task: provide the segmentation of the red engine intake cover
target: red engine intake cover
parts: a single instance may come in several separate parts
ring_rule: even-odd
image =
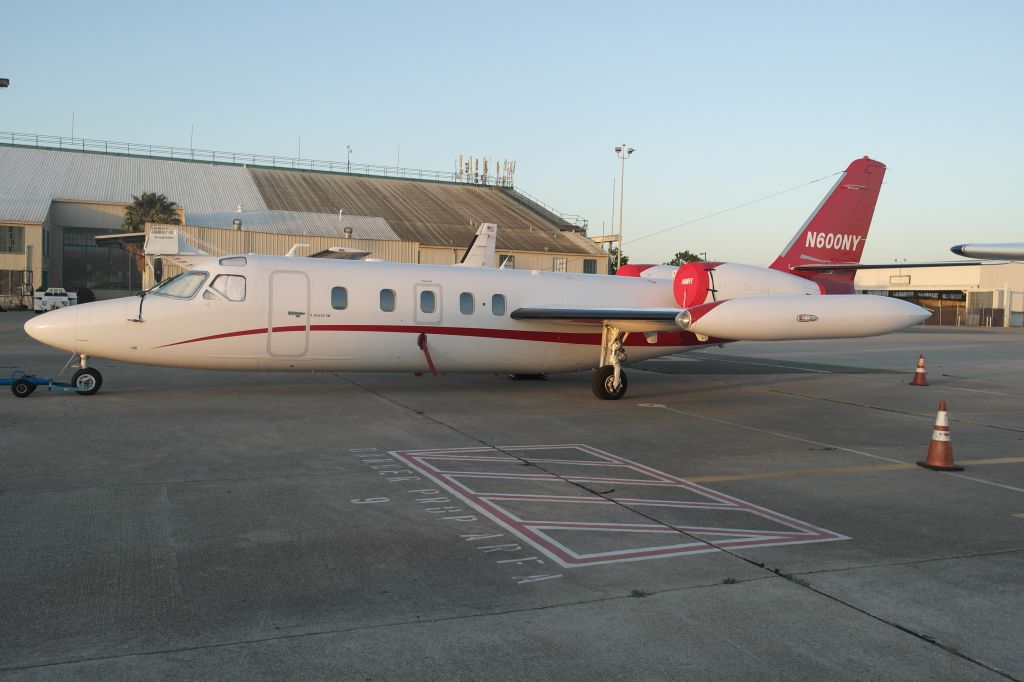
[[[676,272],[673,283],[673,291],[676,303],[682,308],[686,308],[704,303],[709,297],[709,292],[711,288],[711,276],[709,272],[722,263],[698,262],[692,262],[680,266]]]

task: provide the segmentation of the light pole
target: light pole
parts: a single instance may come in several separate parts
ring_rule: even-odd
[[[351,155],[352,149],[350,145],[346,145],[347,153],[347,172],[351,173]]]
[[[623,245],[622,233],[623,227],[624,182],[624,168],[625,160],[631,156],[636,150],[623,144],[614,148],[617,156],[621,159],[620,198],[619,206],[620,210],[619,223],[619,247],[617,252],[616,265],[616,272],[621,265],[621,261]]]

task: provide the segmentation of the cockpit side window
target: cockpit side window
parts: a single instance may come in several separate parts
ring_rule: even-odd
[[[214,296],[211,292],[215,292],[225,299],[231,301],[239,302],[245,300],[246,290],[246,282],[245,277],[237,275],[226,275],[222,274],[215,277],[211,283],[208,291],[204,294],[204,298],[213,298]]]
[[[188,271],[162,283],[152,290],[151,294],[183,299],[191,299],[201,287],[208,277],[208,273],[197,271]]]

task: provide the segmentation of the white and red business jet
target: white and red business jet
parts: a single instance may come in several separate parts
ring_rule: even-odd
[[[905,328],[927,319],[928,311],[899,299],[853,294],[853,264],[859,262],[886,166],[865,157],[853,162],[770,268],[724,263],[693,263],[682,266],[624,266],[617,276],[492,269],[494,226],[485,225],[461,267],[313,258],[248,255],[198,258],[193,268],[142,295],[79,305],[46,313],[26,323],[26,332],[41,342],[79,355],[80,366],[72,381],[81,394],[96,393],[103,378],[87,364],[90,357],[164,366],[233,370],[544,373],[594,369],[592,389],[600,399],[621,399],[628,385],[622,362],[645,359],[736,340],[790,340],[872,336]]]

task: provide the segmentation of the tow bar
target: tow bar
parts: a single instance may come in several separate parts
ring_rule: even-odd
[[[98,391],[102,383],[102,377],[99,372],[91,368],[82,368],[75,372],[70,383],[60,382],[53,378],[36,376],[19,369],[14,370],[9,377],[0,377],[0,386],[9,385],[14,396],[21,398],[28,398],[39,386],[47,386],[50,392],[67,393],[76,393],[80,395],[92,395]]]

